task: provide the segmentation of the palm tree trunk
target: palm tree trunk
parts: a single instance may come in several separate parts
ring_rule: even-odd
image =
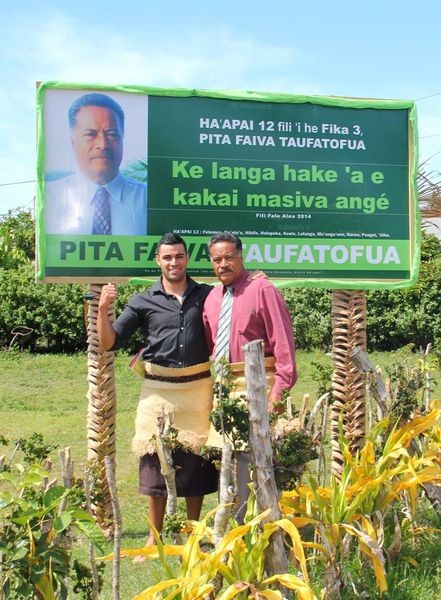
[[[114,463],[116,450],[116,402],[114,364],[114,352],[101,352],[96,327],[99,299],[103,285],[91,284],[88,289],[90,298],[87,319],[88,343],[88,394],[87,445],[88,451],[87,455],[94,478],[94,483],[98,493],[94,494],[94,489],[91,490],[93,511],[99,524],[107,536],[113,535],[114,524],[112,501],[107,479],[104,459],[107,455]],[[115,317],[114,304],[110,309],[109,315],[113,321]]]
[[[332,326],[333,344],[332,348],[333,364],[333,375],[332,379],[333,399],[331,414],[331,471],[338,479],[342,476],[343,458],[339,443],[339,430],[341,421],[342,432],[349,445],[349,449],[354,452],[363,446],[365,435],[365,375],[351,362],[350,353],[356,346],[366,350],[366,295],[364,291],[334,290],[332,296]]]

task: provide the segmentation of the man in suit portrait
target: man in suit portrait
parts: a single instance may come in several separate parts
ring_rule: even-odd
[[[77,167],[76,173],[46,183],[45,210],[46,233],[53,234],[98,235],[147,235],[147,184],[125,177],[120,170],[123,154],[124,124],[125,116],[121,106],[112,98],[105,94],[92,92],[83,95],[75,100],[71,106],[68,114],[71,143]]]

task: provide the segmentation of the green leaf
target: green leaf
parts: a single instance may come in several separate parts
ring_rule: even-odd
[[[13,495],[9,492],[8,493],[7,491],[0,494],[0,510],[2,510],[13,503],[14,499]]]
[[[16,551],[12,557],[11,561],[16,561],[21,559],[25,557],[28,553],[28,548],[26,547],[21,547]]]
[[[72,521],[72,518],[70,513],[66,511],[64,511],[54,520],[53,527],[56,532],[56,533],[60,533],[68,528]]]
[[[37,582],[35,586],[41,596],[45,600],[56,600],[54,585],[54,580],[50,569],[49,572],[44,574],[38,582]]]
[[[44,478],[45,476],[39,473],[33,472],[28,472],[30,473],[26,473],[21,483],[21,487],[23,488],[30,487],[34,485],[39,485],[44,482]]]
[[[103,533],[99,527],[95,523],[78,521],[73,523],[81,532],[85,534],[88,539],[102,552],[105,551],[103,547],[106,541]]]
[[[66,489],[62,486],[55,486],[48,489],[44,495],[43,501],[44,507],[50,507],[58,502],[63,496],[66,492]]]
[[[95,522],[94,518],[91,514],[84,510],[79,508],[74,508],[69,511],[73,519],[80,521],[88,521]]]
[[[18,474],[23,474],[25,471],[25,467],[24,465],[20,463],[16,463],[15,466],[16,470],[20,473]]]
[[[19,516],[15,517],[11,519],[12,522],[18,525],[24,525],[28,523],[35,515],[33,513],[29,513],[27,514],[23,514]]]
[[[13,483],[13,484],[16,483],[16,475],[8,471],[3,471],[1,472],[0,473],[0,481],[7,481]]]

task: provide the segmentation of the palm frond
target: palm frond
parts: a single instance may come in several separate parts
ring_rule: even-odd
[[[441,218],[441,173],[436,171],[434,172],[425,172],[424,170],[420,170],[417,180],[419,199],[419,203],[423,220],[423,227],[431,226],[436,226],[430,219]]]

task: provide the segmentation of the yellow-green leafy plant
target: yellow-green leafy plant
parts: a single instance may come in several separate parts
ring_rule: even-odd
[[[342,564],[354,542],[358,544],[359,551],[373,567],[378,587],[382,592],[387,590],[385,550],[384,546],[384,520],[395,504],[404,499],[408,504],[411,514],[415,514],[418,495],[425,484],[441,482],[441,438],[440,434],[441,408],[434,402],[428,414],[416,416],[400,428],[390,427],[390,419],[385,419],[376,425],[359,453],[352,456],[344,439],[340,440],[344,462],[341,480],[333,479],[328,487],[321,487],[313,477],[309,477],[309,482],[282,494],[281,504],[284,515],[299,528],[313,526],[315,533],[315,542],[305,542],[305,546],[314,550],[315,556],[325,563],[324,578],[325,598],[338,598],[342,581]]]
[[[40,598],[46,600],[54,600],[67,597],[67,588],[65,580],[71,575],[72,530],[76,530],[90,539],[101,550],[105,540],[93,517],[82,508],[78,489],[48,483],[50,474],[41,464],[36,463],[28,465],[16,463],[0,473],[0,597],[9,598]]]
[[[214,596],[219,600],[227,600],[231,598],[280,600],[284,597],[278,588],[282,586],[290,590],[295,590],[300,600],[316,600],[310,584],[302,543],[296,527],[287,519],[262,525],[262,520],[268,515],[269,511],[253,517],[251,513],[255,512],[255,505],[253,497],[249,502],[246,523],[232,528],[221,540],[217,547],[207,552],[201,549],[201,543],[204,539],[211,544],[213,540],[213,530],[206,524],[212,513],[199,522],[193,522],[191,531],[184,545],[171,545],[163,544],[159,536],[156,536],[157,545],[133,550],[123,550],[120,556],[131,557],[142,555],[153,560],[159,560],[163,568],[164,580],[151,586],[136,596],[134,600],[145,600],[162,598],[170,600],[178,596],[182,600],[195,600],[207,598],[215,588],[215,580],[219,573],[224,579],[224,588]],[[286,532],[299,573],[299,575],[282,573],[266,578],[264,569],[265,553],[269,538],[279,528]],[[169,557],[180,557],[178,562],[170,561]]]

